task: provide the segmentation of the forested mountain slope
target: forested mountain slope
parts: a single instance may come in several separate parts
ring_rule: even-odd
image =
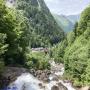
[[[26,0],[28,1],[24,0],[17,0],[17,9],[19,10],[23,10],[21,11],[25,14],[23,15],[28,19],[28,23],[30,27],[29,28],[30,33],[31,31],[30,37],[30,41],[33,41],[29,43],[31,44],[31,47],[38,47],[42,46],[44,47],[46,46],[55,44],[62,40],[64,38],[64,34],[63,30],[59,27],[51,14],[49,10],[44,2],[44,0]]]
[[[79,23],[76,24],[74,31],[68,34],[66,39],[54,48],[54,51],[53,56],[54,56],[56,61],[59,62],[63,62],[65,65],[65,77],[70,80],[72,81],[75,86],[81,86],[90,85],[90,6],[89,6],[82,12],[81,17]]]

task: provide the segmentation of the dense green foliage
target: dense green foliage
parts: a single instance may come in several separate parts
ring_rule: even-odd
[[[1,33],[0,34],[0,73],[3,71],[4,67],[3,55],[5,52],[6,50],[7,52],[7,46],[9,45],[5,44],[6,35]]]
[[[56,63],[64,63],[64,60],[63,59],[65,51],[64,51],[67,45],[67,43],[66,40],[63,41],[60,43],[54,46],[51,50],[52,55],[50,56],[54,58]]]
[[[46,6],[43,0],[37,0],[39,1],[35,0],[26,0],[28,1],[24,0],[18,0],[17,3],[17,8],[18,10],[22,10],[24,14],[25,17],[27,18],[29,23],[28,23],[30,27],[29,30],[30,34],[31,32],[29,39],[30,37],[30,41],[31,47],[41,47],[41,46],[43,47],[47,47],[48,45],[52,45],[57,43],[63,39],[64,37],[64,32],[62,30],[57,24],[51,14],[49,10]]]
[[[27,27],[26,29],[26,24],[23,22],[25,22],[24,17],[21,21],[21,14],[20,17],[18,16],[19,12],[15,10],[14,11],[10,9],[7,9],[3,4],[1,5],[0,6],[0,16],[1,14],[0,19],[0,33],[5,34],[7,37],[5,41],[5,45],[8,45],[7,50],[4,55],[4,60],[6,65],[9,64],[13,65],[14,64],[18,63],[19,64],[24,64],[24,59],[23,61],[24,57],[23,56],[24,52],[23,52],[25,48],[24,46],[26,46],[26,42],[27,43],[25,39],[24,41],[24,37],[26,37],[22,35],[25,34]],[[22,46],[23,41],[24,43]]]
[[[46,59],[46,55],[43,55],[42,57],[35,54],[35,58],[30,52],[30,48],[33,47],[47,47],[51,45],[55,44],[62,40],[64,37],[64,33],[57,24],[51,14],[49,10],[45,4],[43,0],[15,0],[14,3],[16,3],[13,7],[7,6],[11,4],[8,4],[6,6],[4,0],[0,0],[0,72],[2,72],[4,68],[4,65],[15,66],[28,66],[29,68],[33,67],[32,68],[42,69],[49,68],[48,65],[48,59]],[[30,62],[34,62],[34,60],[37,60],[37,62],[31,65]],[[11,3],[8,1],[6,1],[6,3]],[[30,65],[32,66],[29,66]]]
[[[6,38],[7,38],[6,34],[2,33],[0,33],[0,74],[4,69],[4,63],[3,56],[7,50],[8,45],[5,43]],[[7,12],[3,11],[4,10],[3,1],[1,0],[0,3],[0,13],[1,11],[0,16],[0,25],[2,20],[2,15]],[[0,31],[1,29],[3,27],[0,27]]]
[[[81,15],[80,21],[77,23],[76,23],[74,31],[68,34],[66,39],[61,43],[59,44],[57,48],[55,48],[56,52],[57,58],[59,58],[59,61],[62,62],[62,59],[65,65],[65,77],[73,82],[74,85],[77,86],[90,85],[90,6],[84,10]],[[67,43],[65,44],[62,43]]]
[[[90,68],[88,66],[89,63],[88,63],[90,59],[89,52],[90,54],[90,45],[89,47],[90,43],[90,7],[86,8],[88,9],[84,9],[86,10],[82,13],[81,18],[77,27],[77,32],[76,30],[77,35],[75,40],[73,44],[72,42],[72,45],[67,47],[66,52],[64,57],[65,59],[65,65],[67,66],[66,69],[66,73],[68,72],[70,73],[68,73],[71,78],[74,82],[75,85],[81,85],[90,84],[89,77],[90,79],[90,76],[88,76],[90,72],[88,71]]]
[[[50,69],[50,65],[48,61],[49,61],[50,57],[49,59],[49,55],[47,55],[43,52],[31,52],[30,54],[26,54],[27,58],[26,65],[28,68],[32,68],[36,70],[39,69],[41,70],[46,69]]]

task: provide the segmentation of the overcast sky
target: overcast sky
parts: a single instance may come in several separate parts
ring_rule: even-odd
[[[46,3],[51,12],[58,14],[70,15],[77,14],[82,13],[80,12],[90,4],[90,0],[45,0]]]

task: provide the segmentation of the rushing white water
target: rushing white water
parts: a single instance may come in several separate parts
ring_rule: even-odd
[[[6,6],[9,8],[13,8],[16,2],[13,0],[6,0]]]
[[[42,83],[30,74],[29,73],[25,73],[23,74],[19,77],[18,76],[17,80],[10,85],[11,89],[12,90],[13,87],[16,87],[17,90],[40,90],[39,85],[39,83]]]
[[[55,72],[51,74],[49,78],[50,80],[51,81],[47,83],[43,83],[43,82],[38,80],[37,78],[33,77],[34,76],[29,73],[24,73],[20,76],[19,76],[15,82],[14,82],[8,87],[12,88],[8,90],[13,90],[13,87],[17,87],[16,88],[15,90],[51,90],[51,89],[54,85],[57,86],[59,86],[56,84],[60,83],[65,86],[68,90],[76,90],[72,87],[71,83],[66,83],[61,80],[57,81],[53,81],[54,76],[58,76],[57,77],[61,75],[62,76],[64,72],[64,68],[62,67],[60,71]],[[53,61],[52,65],[56,65]]]
[[[55,72],[55,75],[60,76],[62,76],[64,73],[64,68],[61,68],[61,70],[57,72]]]

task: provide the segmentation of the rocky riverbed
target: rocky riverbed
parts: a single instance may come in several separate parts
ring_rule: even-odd
[[[11,70],[15,73],[11,74],[13,75],[13,78],[18,77],[15,81],[12,81],[12,82],[9,86],[10,89],[12,90],[13,86],[15,89],[15,86],[17,90],[76,90],[71,86],[72,85],[68,83],[64,83],[61,79],[60,81],[60,77],[63,75],[64,71],[64,67],[63,64],[55,64],[55,62],[50,62],[51,64],[51,70],[42,70],[44,71],[40,70],[37,70],[37,71],[33,69],[29,70],[21,68],[21,71],[20,68],[15,68],[17,69],[13,68]],[[18,75],[14,72],[16,71],[18,71]],[[10,71],[8,70],[8,72],[12,72]],[[9,75],[11,75],[10,73]],[[18,76],[19,74],[19,78]]]
[[[71,83],[70,82],[66,82],[60,79],[62,76],[64,72],[64,65],[62,64],[56,64],[54,61],[49,63],[51,63],[51,70],[37,70],[37,71],[33,69],[28,70],[24,68],[8,67],[7,68],[5,72],[3,74],[4,79],[3,77],[3,79],[7,80],[7,82],[5,81],[3,82],[5,86],[6,85],[10,83],[9,87],[8,85],[9,89],[9,90],[13,90],[13,88],[15,89],[16,87],[16,90],[89,90],[89,87],[84,88],[80,89],[77,89],[73,88]]]

